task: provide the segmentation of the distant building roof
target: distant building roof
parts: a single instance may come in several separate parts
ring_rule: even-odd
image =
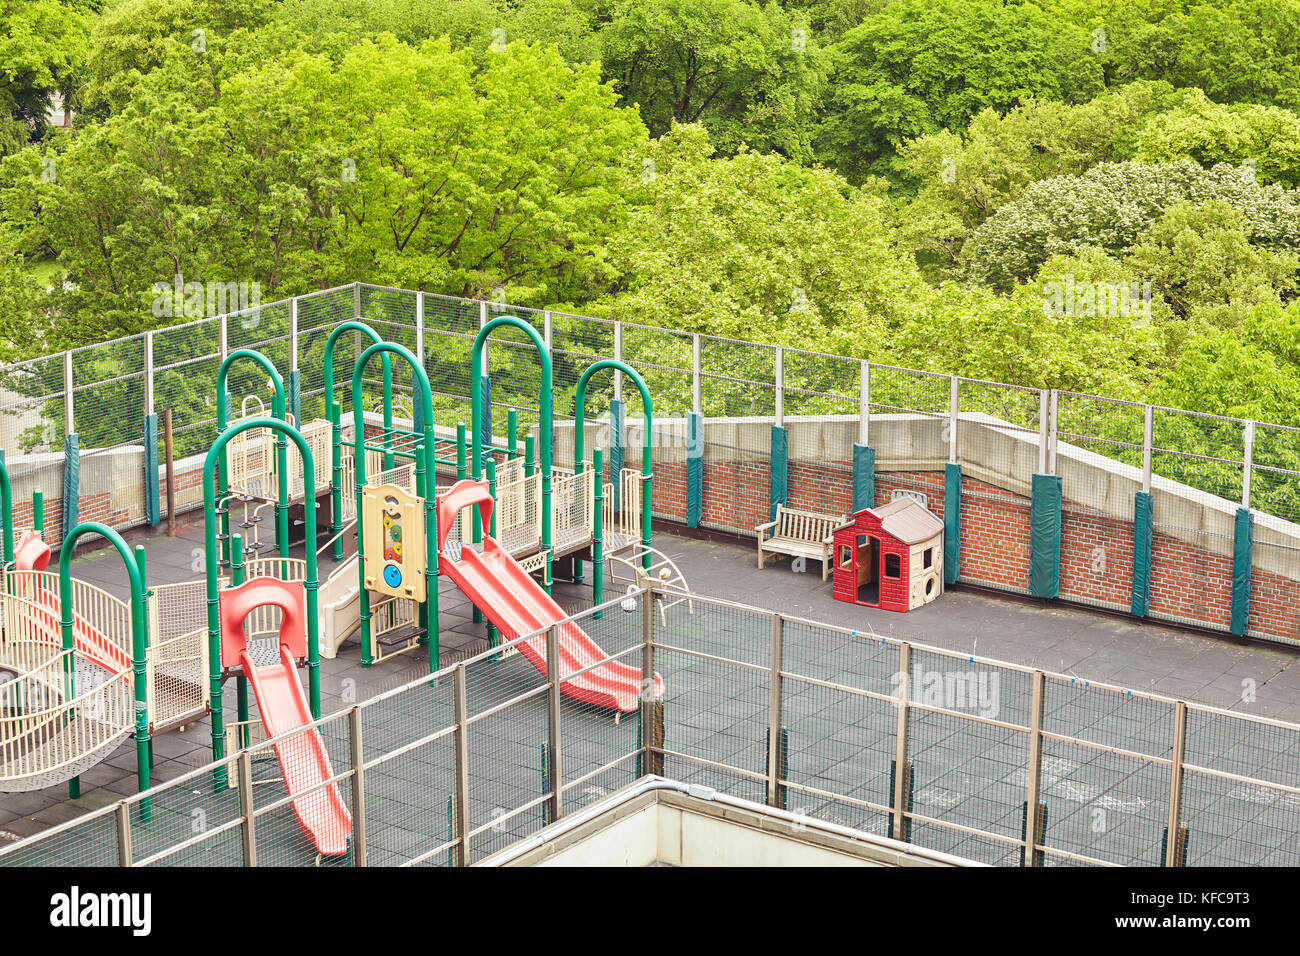
[[[915,545],[931,539],[942,532],[943,524],[941,520],[917,501],[910,498],[900,497],[872,510],[873,514],[880,518],[882,530],[904,544]]]

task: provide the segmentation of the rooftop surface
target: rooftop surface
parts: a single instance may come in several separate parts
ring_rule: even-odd
[[[715,536],[692,537],[657,531],[654,544],[678,564],[693,592],[876,634],[1283,720],[1300,722],[1300,668],[1295,668],[1296,650],[1249,644],[1067,606],[1050,606],[956,589],[927,606],[902,615],[836,601],[817,573],[795,573],[787,561],[758,571],[752,542]],[[136,792],[134,746],[129,742],[82,777],[82,797],[69,801],[65,787],[0,796],[0,840],[20,839]],[[321,660],[322,711],[328,713],[405,684],[427,672],[427,657],[417,651],[362,670],[356,640],[345,644],[335,660]],[[202,522],[191,519],[169,538],[163,529],[139,529],[127,538],[147,545],[150,585],[192,580],[201,576]],[[469,602],[444,578],[441,589],[441,662],[444,666],[488,648],[483,624],[473,624]],[[206,719],[184,732],[168,732],[155,738],[154,784],[172,780],[207,763],[212,750]],[[722,736],[750,701],[733,697],[692,715],[686,725],[668,728],[670,739]],[[73,575],[121,595],[126,579],[116,553],[98,550],[76,558]],[[570,612],[590,605],[591,587],[556,582],[555,597]],[[727,653],[729,636],[724,621],[700,615],[699,626],[719,654]],[[854,760],[826,770],[850,784]],[[514,740],[499,756],[504,762],[529,745]],[[229,681],[225,704],[228,716],[234,714],[234,681]],[[319,575],[326,577],[335,565],[323,558]],[[525,666],[516,657],[506,670]],[[864,826],[863,820],[843,820],[847,825]],[[960,854],[962,846],[942,848]]]

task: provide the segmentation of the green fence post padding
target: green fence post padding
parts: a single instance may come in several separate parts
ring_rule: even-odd
[[[620,400],[611,400],[610,407],[609,465],[614,497],[614,510],[622,512],[621,489],[621,475],[624,465],[624,418],[625,414],[624,403]]]
[[[79,523],[79,504],[78,500],[80,463],[79,442],[77,433],[65,436],[65,462],[62,499],[62,525],[60,537],[64,536]]]
[[[686,500],[686,522],[688,527],[698,527],[702,518],[703,470],[703,415],[693,412],[687,415]]]
[[[158,453],[158,418],[156,413],[145,416],[145,445],[144,468],[145,504],[147,521],[150,526],[157,526],[161,520]]]
[[[1249,606],[1252,570],[1253,534],[1253,516],[1249,508],[1242,507],[1237,510],[1234,533],[1232,585],[1232,598],[1230,628],[1232,634],[1240,636],[1247,632],[1249,624]]]
[[[788,488],[788,433],[785,427],[773,425],[771,431],[770,484],[770,503],[769,520],[775,520],[777,504],[786,504]]]
[[[944,578],[946,585],[956,583],[960,574],[961,495],[962,473],[960,464],[950,462],[945,465],[944,551]]]
[[[480,410],[481,420],[473,424],[476,430],[481,430],[482,440],[480,446],[484,461],[490,456],[492,441],[492,415],[491,382],[489,375],[481,375],[481,385],[482,405]]]
[[[1062,492],[1062,480],[1060,476],[1036,474],[1032,478],[1030,526],[1030,593],[1037,597],[1056,598],[1059,594]]]
[[[286,387],[288,412],[293,416],[293,420],[300,429],[302,427],[301,406],[301,370],[294,369],[289,372]]]
[[[867,445],[855,442],[853,446],[852,469],[852,509],[854,513],[874,507],[875,497],[875,450]]]
[[[1137,491],[1135,495],[1134,516],[1134,539],[1132,592],[1131,611],[1135,616],[1146,617],[1149,611],[1149,599],[1153,535],[1153,499],[1149,492]]]

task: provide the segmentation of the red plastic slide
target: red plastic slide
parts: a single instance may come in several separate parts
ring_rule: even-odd
[[[306,697],[296,672],[295,659],[306,656],[305,595],[302,582],[288,582],[260,576],[221,593],[221,647],[223,666],[237,661],[250,683],[267,736],[275,737],[311,723],[312,718]],[[292,801],[293,810],[303,831],[321,855],[336,856],[347,854],[352,819],[335,784],[302,793],[334,775],[321,735],[315,728],[273,745],[289,796],[303,794]],[[281,609],[280,660],[272,665],[256,666],[248,654],[243,622],[256,607],[273,605]]]
[[[463,479],[438,498],[439,567],[509,641],[560,622],[569,616],[521,566],[484,531],[482,553],[463,547],[459,560],[452,560],[445,550],[446,537],[459,510],[478,503],[484,528],[489,526],[492,502],[486,482]],[[603,662],[582,674],[561,681],[561,692],[576,700],[625,713],[637,710],[641,695],[641,668],[619,661],[605,661],[608,655],[578,626],[571,622],[561,626],[559,644],[563,676]],[[541,674],[546,674],[545,633],[517,645],[521,653]],[[654,675],[654,697],[662,697],[665,689],[661,676]]]
[[[74,611],[73,616],[73,631],[74,649],[81,655],[113,674],[118,674],[131,668],[132,664],[130,653]],[[19,588],[31,587],[31,595],[19,591],[19,596],[31,598],[39,607],[33,613],[32,621],[34,634],[41,642],[57,648],[62,646],[61,603],[58,595],[40,585],[39,581],[24,582],[20,579]],[[23,537],[15,551],[15,570],[20,571],[46,572],[52,551],[37,533],[30,532]]]

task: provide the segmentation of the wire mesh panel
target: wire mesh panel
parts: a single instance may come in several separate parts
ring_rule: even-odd
[[[855,360],[786,349],[783,353],[785,423],[788,433],[787,504],[792,508],[836,515],[848,515],[852,509],[852,448],[859,435],[859,402],[857,393],[861,375],[861,363]]]
[[[1294,837],[1300,824],[1300,794],[1258,782],[1247,782],[1219,777],[1189,769],[1185,774],[1182,795],[1182,819],[1186,828],[1186,865],[1247,867],[1268,866],[1296,866],[1300,861],[1300,846]]]
[[[1168,813],[1170,770],[1166,762],[1173,757],[1174,705],[1169,701],[1092,685],[1084,681],[1049,676],[1045,682],[1042,726],[1044,732],[1077,738],[1096,746],[1046,739],[1043,745],[1041,791],[1047,814],[1045,843],[1055,848],[1122,865],[1158,865]]]
[[[238,789],[229,786],[217,792],[211,771],[195,774],[152,792],[148,801],[148,817],[141,813],[138,797],[134,802],[131,817],[132,858],[139,864],[156,858],[155,865],[236,866],[244,863],[238,825],[241,814]],[[236,824],[232,834],[216,832],[231,824]],[[234,763],[232,759],[228,765],[233,771]]]
[[[657,632],[656,669],[664,679],[665,748],[696,759],[668,758],[664,771],[675,779],[702,783],[748,799],[763,799],[767,746],[765,737],[769,714],[771,619],[762,613],[697,601],[668,608],[662,630]],[[713,763],[750,772],[751,776],[725,771]]]
[[[45,835],[40,841],[19,846],[0,856],[0,867],[97,867],[116,866],[119,862],[119,839],[116,814],[100,812],[90,818],[58,832]]]
[[[1070,393],[1059,393],[1056,471],[1062,478],[1062,503],[1060,595],[1081,603],[1126,610],[1131,606],[1133,570],[1135,494],[1142,489],[1142,454],[1145,411],[1143,406]]]
[[[1023,810],[1026,798],[1025,769],[1028,765],[1028,674],[977,660],[918,650],[913,653],[908,682],[908,758],[910,769],[909,809],[919,815],[1015,839],[1023,838]],[[944,850],[955,837],[927,827],[923,832],[936,842],[922,845]],[[995,843],[984,849],[993,851],[999,863],[1008,849]],[[914,826],[912,838],[919,839]],[[1013,725],[1001,726],[990,721]]]
[[[784,622],[784,658],[781,711],[784,731],[782,775],[788,786],[784,805],[794,812],[889,836],[891,830],[886,809],[892,804],[891,777],[896,751],[899,646],[867,635],[852,635],[800,621]],[[842,801],[826,794],[850,798]],[[877,810],[860,804],[874,804]]]
[[[302,419],[308,421],[325,416],[324,377],[325,345],[331,332],[341,323],[353,319],[355,303],[353,287],[349,286],[297,298],[298,320],[298,366],[301,374],[300,395]],[[351,409],[351,378],[355,362],[360,353],[358,336],[343,334],[336,341],[333,360],[335,399],[341,402],[345,412]]]
[[[368,861],[371,865],[397,865],[424,855],[448,842],[453,819],[449,804],[455,791],[454,689],[452,675],[445,674],[431,681],[426,679],[362,705],[361,712],[364,754]],[[439,865],[448,862],[445,854],[436,854],[427,861]]]

